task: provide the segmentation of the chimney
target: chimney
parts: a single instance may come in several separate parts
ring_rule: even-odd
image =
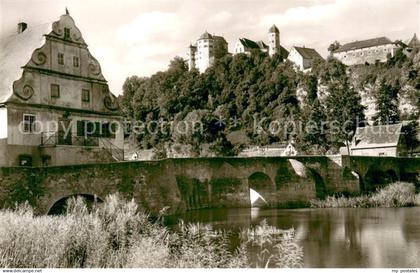
[[[23,22],[19,22],[21,23],[18,23],[18,34],[22,33],[24,31],[27,29],[27,23]]]

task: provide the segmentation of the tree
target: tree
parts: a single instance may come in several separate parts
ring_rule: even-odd
[[[400,119],[400,115],[398,107],[399,105],[398,93],[399,91],[399,85],[398,80],[394,86],[387,84],[386,83],[384,78],[381,82],[378,94],[376,100],[376,107],[377,113],[374,117],[374,125],[381,124],[391,124],[398,123]]]
[[[412,121],[405,125],[402,129],[403,137],[403,141],[404,141],[409,155],[412,156],[414,151],[416,151],[420,145],[420,141],[417,137],[417,131],[419,130],[419,126],[418,121]]]
[[[365,108],[361,103],[361,98],[358,92],[356,92],[352,86],[350,86],[347,76],[344,74],[341,78],[333,81],[328,86],[328,90],[329,94],[326,100],[326,104],[328,123],[329,126],[328,131],[329,140],[331,143],[336,145],[342,142],[346,144],[348,152],[350,153],[349,142],[352,138],[357,127],[362,126],[365,122],[364,110]]]
[[[325,121],[327,120],[324,108],[316,97],[310,107],[309,113],[305,114],[303,119],[304,125],[303,132],[300,133],[301,137],[300,146],[305,150],[312,150],[312,152],[324,154],[328,149],[327,128]]]
[[[223,57],[228,54],[228,52],[224,39],[215,39],[213,47],[215,60],[216,59],[219,59]]]
[[[329,45],[328,50],[330,52],[331,56],[333,52],[341,47],[341,45],[338,41],[334,41],[333,43]]]

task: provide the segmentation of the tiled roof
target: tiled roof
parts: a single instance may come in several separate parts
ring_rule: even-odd
[[[283,58],[287,58],[289,54],[289,51],[282,46],[280,44],[280,54]]]
[[[13,82],[19,79],[22,75],[22,67],[26,65],[29,62],[33,52],[45,43],[45,35],[50,33],[52,30],[52,23],[48,23],[32,27],[30,25],[26,30],[19,34],[15,34],[0,40],[0,103],[6,102],[13,93]]]
[[[216,40],[222,41],[222,42],[227,44],[227,42],[223,36],[212,35],[214,36],[212,37]]]
[[[376,38],[366,40],[358,41],[357,41],[345,44],[339,48],[335,51],[333,52],[342,52],[359,49],[389,44],[394,44],[389,38],[385,37],[380,37]]]
[[[279,29],[274,25],[272,25],[269,30],[269,33],[273,33],[274,32],[275,33],[279,33]]]
[[[397,146],[401,135],[402,124],[383,125],[362,127],[357,128],[353,140],[351,149],[373,148],[378,147],[392,147]]]
[[[294,46],[294,47],[299,54],[305,59],[322,59],[322,56],[314,49],[313,48],[299,47]]]
[[[239,40],[244,47],[244,48],[249,49],[260,49],[260,47],[256,42],[246,38],[240,38]]]
[[[258,41],[257,44],[258,45],[260,49],[264,49],[268,48],[268,44],[267,46],[263,41]]]
[[[202,39],[209,39],[213,38],[211,34],[209,34],[206,30],[205,33],[204,33],[200,36],[199,40]]]

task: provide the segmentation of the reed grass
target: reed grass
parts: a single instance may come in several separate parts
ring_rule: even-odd
[[[13,210],[0,210],[0,267],[23,268],[154,268],[188,267],[225,268],[257,267],[266,263],[272,266],[290,267],[302,265],[302,250],[294,242],[294,235],[292,231],[282,231],[264,224],[248,231],[252,236],[245,236],[238,247],[232,251],[229,247],[227,231],[215,230],[209,225],[180,223],[176,231],[170,230],[161,224],[161,219],[151,223],[147,214],[140,212],[134,201],[126,201],[117,195],[108,196],[104,203],[89,210],[82,199],[70,200],[65,215],[55,216],[35,216],[31,207],[27,205],[22,205]],[[268,258],[257,263],[250,258],[249,247],[266,238],[268,232],[270,234],[271,246],[266,240],[263,251],[268,248],[275,250],[274,254]]]
[[[322,200],[319,199],[311,200],[311,207],[316,208],[338,208],[342,207],[349,208],[358,208],[381,207],[405,207],[418,205],[420,200],[419,194],[416,195],[415,184],[404,182],[397,182],[388,185],[371,194],[363,195],[354,197],[334,196],[329,196]]]
[[[297,245],[294,239],[295,235],[293,228],[288,230],[281,230],[268,225],[266,220],[264,219],[258,226],[242,230],[240,234],[241,240],[250,248],[257,251],[258,255],[253,263],[256,267],[264,268],[275,267],[286,267],[288,268],[303,267],[303,249],[301,246]]]

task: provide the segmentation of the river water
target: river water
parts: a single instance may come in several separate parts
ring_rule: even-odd
[[[262,209],[258,208],[212,209],[190,211],[182,215],[172,216],[167,219],[168,225],[173,225],[182,219],[186,222],[211,224],[215,228],[235,230],[242,227],[248,227],[258,224],[265,218],[268,224],[283,229],[295,228],[297,243],[304,248],[304,267],[420,267],[420,207],[411,207],[409,208],[371,208],[367,209],[357,208],[311,209]]]

